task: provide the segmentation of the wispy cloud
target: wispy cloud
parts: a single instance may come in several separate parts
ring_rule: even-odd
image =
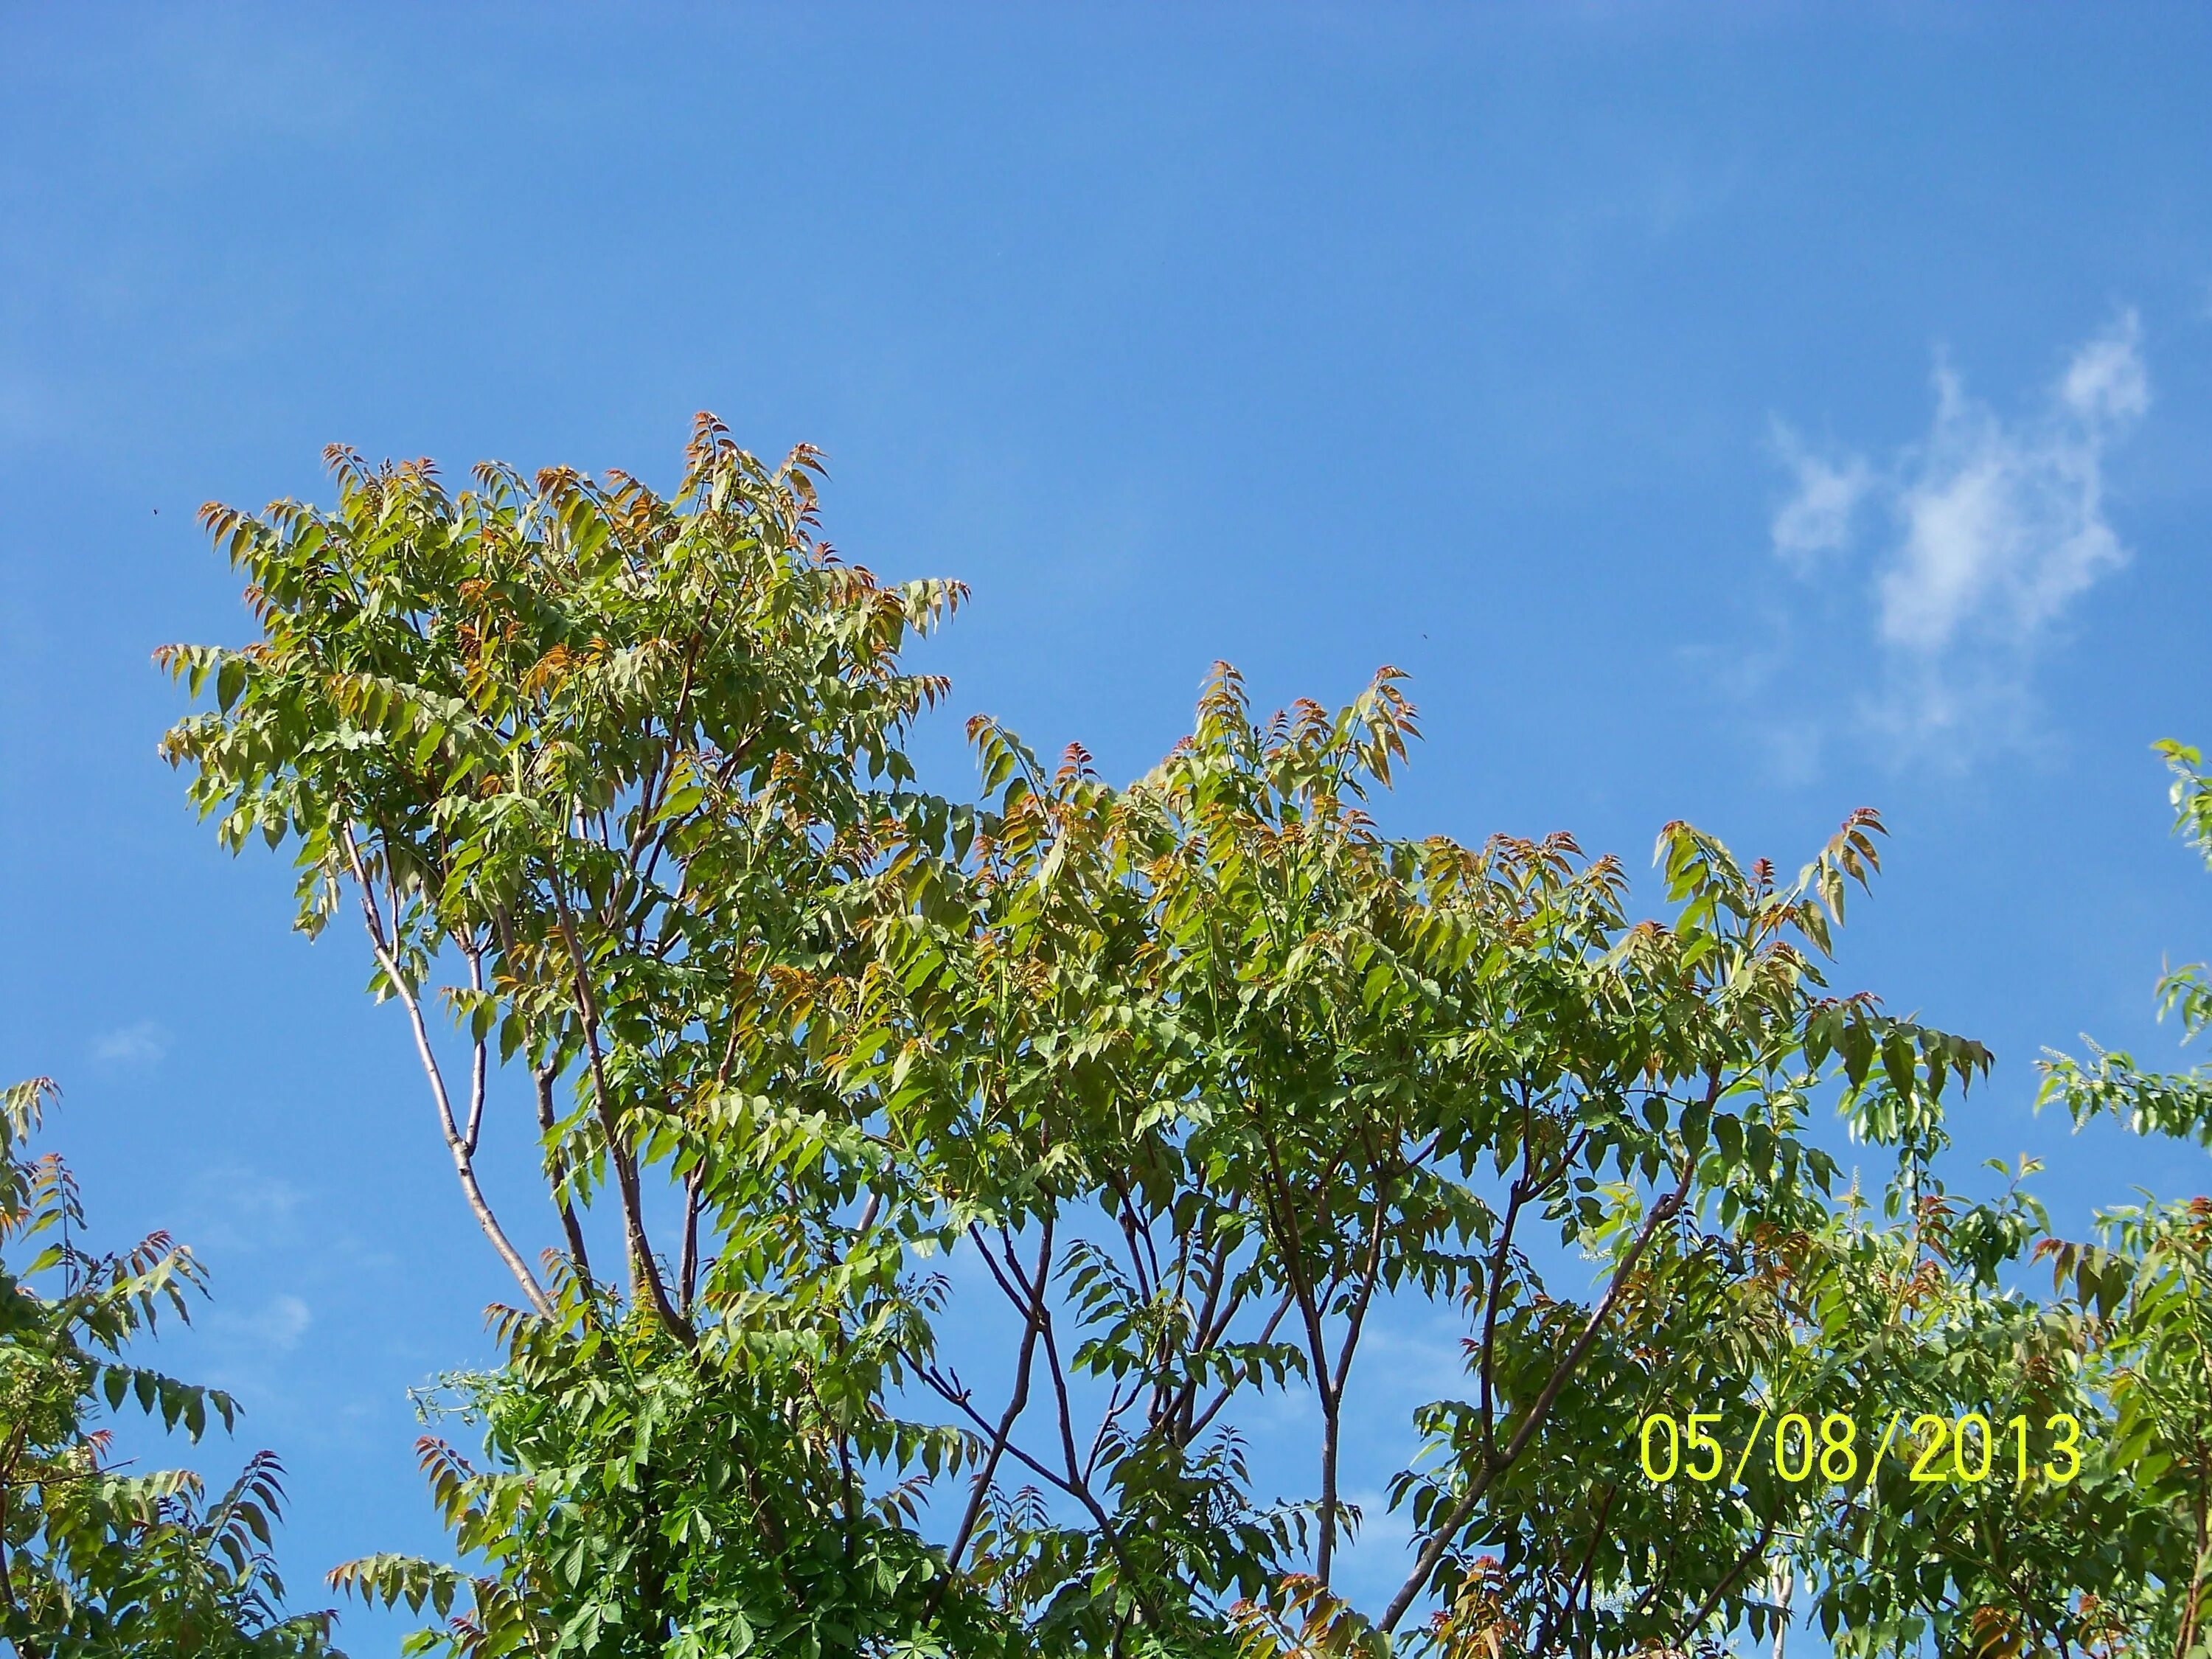
[[[303,1414],[325,1427],[330,1403],[327,1395],[308,1407],[297,1366],[316,1363],[313,1351],[301,1354],[302,1343],[316,1322],[311,1304],[299,1294],[279,1291],[251,1305],[223,1300],[220,1293],[215,1306],[193,1318],[198,1344],[192,1353],[191,1373],[200,1381],[241,1397],[258,1419],[264,1408],[274,1406],[282,1415]]]
[[[106,1033],[96,1041],[94,1051],[95,1060],[106,1065],[149,1067],[158,1064],[168,1052],[169,1037],[166,1029],[152,1020],[143,1020]]]
[[[278,1293],[249,1314],[221,1309],[208,1319],[210,1329],[222,1339],[255,1349],[280,1353],[294,1351],[313,1322],[312,1310],[304,1298],[292,1293]]]
[[[1811,569],[1823,556],[1841,551],[1850,544],[1856,513],[1875,481],[1871,470],[1862,456],[1848,455],[1832,459],[1813,452],[1790,428],[1777,420],[1773,424],[1772,444],[1778,459],[1792,474],[1796,488],[1773,519],[1772,538],[1776,553],[1799,570]]]
[[[179,1229],[203,1255],[296,1255],[319,1235],[300,1224],[309,1194],[291,1181],[252,1165],[224,1162],[203,1170],[187,1183]],[[312,1223],[319,1212],[309,1210],[307,1218]]]
[[[1778,422],[1773,447],[1793,485],[1771,521],[1774,553],[1804,577],[1859,548],[1868,520],[1881,526],[1870,572],[1871,632],[1883,664],[1883,684],[1869,711],[1894,738],[1957,755],[1988,740],[2021,736],[2031,703],[2032,677],[2040,653],[2075,599],[2130,556],[2106,514],[2106,457],[2148,410],[2149,392],[2137,316],[2130,310],[2072,353],[2054,382],[2032,408],[2009,421],[1970,394],[1960,374],[1940,356],[1934,374],[1935,409],[1927,436],[1878,466],[1854,452],[1820,453]]]

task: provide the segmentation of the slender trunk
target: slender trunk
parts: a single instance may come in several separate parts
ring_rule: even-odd
[[[696,1176],[686,1182],[686,1212],[678,1275],[679,1310],[688,1320],[693,1316],[699,1260],[699,1226],[702,1197]]]
[[[1480,1415],[1485,1457],[1494,1455],[1494,1364],[1497,1322],[1504,1293],[1503,1288],[1511,1243],[1522,1208],[1530,1194],[1526,1183],[1530,1155],[1524,1138],[1522,1175],[1511,1187],[1484,1285],[1485,1310],[1480,1351]]]
[[[852,1459],[849,1437],[841,1432],[836,1440],[843,1498],[843,1555],[848,1569],[855,1559],[860,1512],[859,1491]]]
[[[647,1300],[663,1325],[688,1347],[696,1346],[696,1333],[670,1300],[643,1224],[641,1195],[635,1159],[623,1140],[605,1077],[599,1036],[599,1027],[595,1003],[588,987],[586,963],[565,895],[556,875],[553,884],[562,932],[574,965],[575,999],[584,1029],[587,1064],[596,1111],[615,1173],[624,1225],[632,1301]]]
[[[541,1139],[545,1150],[547,1170],[554,1187],[555,1199],[572,1261],[578,1276],[587,1287],[592,1279],[586,1242],[572,1200],[563,1190],[568,1176],[566,1161],[553,1137],[556,1118],[552,1096],[556,1073],[551,1067],[533,1068]]]
[[[1296,1218],[1295,1199],[1284,1173],[1273,1132],[1261,1115],[1259,1124],[1271,1182],[1265,1200],[1277,1237],[1277,1248],[1305,1328],[1307,1350],[1316,1390],[1324,1418],[1319,1540],[1316,1555],[1316,1576],[1323,1589],[1328,1588],[1333,1561],[1335,1523],[1335,1467],[1337,1460],[1337,1419],[1340,1401],[1332,1386],[1332,1371],[1323,1323],[1323,1310],[1304,1269],[1302,1237]]]
[[[1324,1414],[1322,1496],[1323,1519],[1316,1573],[1323,1589],[1329,1589],[1339,1511],[1338,1501],[1342,1406],[1365,1316],[1381,1274],[1386,1206],[1392,1182],[1379,1171],[1376,1176],[1377,1193],[1370,1222],[1370,1240],[1358,1287],[1347,1314],[1345,1334],[1333,1375],[1322,1375],[1319,1391]]]
[[[1324,1591],[1330,1586],[1337,1517],[1337,1486],[1341,1399],[1325,1382],[1321,1391],[1323,1423],[1322,1455],[1321,1530],[1316,1559],[1316,1576]]]
[[[1525,1415],[1522,1423],[1502,1453],[1486,1455],[1483,1467],[1471,1480],[1468,1490],[1437,1526],[1419,1554],[1415,1568],[1387,1607],[1378,1626],[1385,1634],[1392,1631],[1422,1590],[1457,1534],[1495,1478],[1518,1459],[1543,1423],[1558,1395],[1578,1367],[1624,1291],[1638,1260],[1656,1233],[1680,1211],[1695,1173],[1696,1158],[1686,1157],[1680,1178],[1674,1189],[1656,1202],[1624,1255],[1606,1293]],[[1708,1103],[1719,1093],[1717,1077],[1709,1090]]]

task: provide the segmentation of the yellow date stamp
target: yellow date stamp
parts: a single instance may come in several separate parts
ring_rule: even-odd
[[[2071,1413],[2053,1413],[2039,1424],[2024,1413],[1997,1419],[1980,1411],[1951,1416],[1891,1413],[1869,1460],[1864,1457],[1860,1422],[1848,1413],[1762,1412],[1750,1435],[1736,1448],[1715,1432],[1723,1420],[1720,1413],[1650,1413],[1641,1422],[1638,1442],[1642,1472],[1654,1486],[1680,1479],[1711,1484],[1727,1475],[1729,1486],[1741,1486],[1756,1455],[1785,1482],[1850,1488],[1870,1484],[1885,1460],[1893,1455],[1906,1464],[1913,1484],[1969,1486],[2008,1478],[2015,1484],[2069,1485],[2081,1471],[2081,1423]]]

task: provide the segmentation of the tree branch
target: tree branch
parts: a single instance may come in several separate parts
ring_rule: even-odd
[[[568,1180],[566,1161],[555,1138],[556,1117],[551,1096],[557,1073],[550,1066],[532,1070],[537,1101],[537,1114],[550,1176],[553,1183],[553,1194],[574,1265],[587,1285],[592,1279],[584,1236],[571,1199],[564,1189]]]
[[[1035,1354],[1045,1314],[1041,1289],[1048,1279],[1053,1242],[1053,1221],[1047,1216],[1042,1224],[1042,1236],[1033,1285],[1036,1288],[1018,1356],[1013,1393],[991,1439],[989,1453],[972,1483],[970,1497],[947,1556],[947,1576],[956,1570],[978,1522],[991,1485],[1015,1425],[1028,1403]]]
[[[1419,1593],[1492,1482],[1516,1460],[1540,1427],[1556,1398],[1577,1368],[1621,1297],[1642,1254],[1657,1232],[1680,1212],[1695,1175],[1697,1161],[1694,1152],[1686,1152],[1680,1180],[1673,1190],[1656,1203],[1620,1262],[1606,1293],[1562,1359],[1557,1364],[1502,1454],[1485,1453],[1482,1468],[1422,1548],[1414,1569],[1387,1607],[1378,1627],[1386,1633],[1392,1631]],[[1711,1073],[1706,1097],[1708,1105],[1718,1097],[1719,1074]]]
[[[557,870],[551,874],[551,884],[558,911],[559,927],[574,964],[575,999],[584,1027],[588,1070],[597,1113],[616,1173],[627,1243],[633,1300],[642,1291],[662,1324],[688,1347],[696,1346],[696,1332],[671,1303],[644,1227],[641,1196],[635,1161],[622,1137],[603,1065],[597,1007],[589,988],[586,963]]]
[[[471,1159],[477,1148],[487,1092],[488,1077],[488,1036],[475,1036],[475,1011],[471,1011],[472,1054],[470,1103],[463,1142]],[[472,941],[461,948],[469,967],[471,988],[480,995],[484,989],[481,950]]]
[[[692,1178],[684,1181],[685,1212],[678,1275],[679,1309],[688,1320],[694,1307],[699,1260],[699,1229],[702,1197],[697,1177],[699,1171],[695,1171]]]
[[[396,957],[396,940],[388,939],[363,860],[350,826],[341,826],[340,838],[359,888],[365,925],[373,949],[387,981],[409,1016],[419,1059],[432,1092],[442,1131],[466,1200],[484,1234],[521,1285],[533,1309],[543,1317],[552,1318],[555,1310],[547,1296],[501,1228],[476,1179],[471,1150],[464,1140],[443,1077],[434,1054],[418,998],[402,971]]]

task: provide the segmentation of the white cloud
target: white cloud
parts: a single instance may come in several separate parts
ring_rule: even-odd
[[[247,1164],[225,1162],[202,1170],[190,1181],[178,1230],[207,1255],[264,1252],[296,1253],[304,1242],[299,1217],[310,1195],[292,1182]]]
[[[2085,420],[2135,420],[2148,411],[2149,400],[2148,378],[2141,352],[2139,317],[2131,310],[2124,313],[2112,328],[2077,350],[2063,380],[2063,395],[2069,406]]]
[[[1791,471],[1796,488],[1776,514],[1771,531],[1776,552],[1796,566],[1806,568],[1820,556],[1847,547],[1857,508],[1875,481],[1863,458],[1846,455],[1838,464],[1812,453],[1792,429],[1778,420],[1772,427],[1772,445],[1778,459]]]
[[[289,1352],[296,1347],[313,1323],[312,1311],[307,1302],[296,1294],[278,1293],[252,1315],[221,1310],[210,1318],[210,1328],[222,1338],[276,1352]]]
[[[149,1067],[161,1062],[168,1050],[168,1034],[163,1027],[152,1020],[143,1020],[106,1033],[97,1040],[94,1051],[95,1059],[106,1064]]]
[[[2075,350],[2039,405],[2010,422],[1969,394],[1960,374],[1940,359],[1935,373],[1936,408],[1928,435],[1879,470],[1857,455],[1832,460],[1811,454],[1788,428],[1777,425],[1775,446],[1796,486],[1771,527],[1776,555],[1805,574],[1820,556],[1850,548],[1861,504],[1870,500],[1886,513],[1891,532],[1874,565],[1874,633],[1886,662],[1886,684],[1874,712],[1894,735],[1911,740],[1976,738],[2000,733],[2024,720],[2034,661],[2045,641],[2081,594],[2128,560],[2128,551],[2106,516],[2104,467],[2107,453],[2148,410],[2149,394],[2138,319],[2131,310]]]

